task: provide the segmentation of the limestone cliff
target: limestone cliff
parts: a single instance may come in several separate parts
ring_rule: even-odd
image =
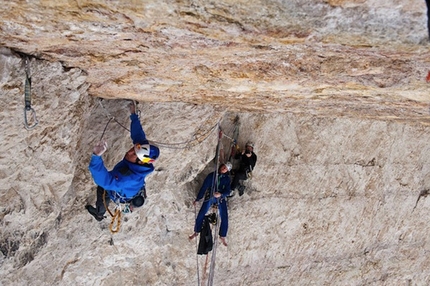
[[[228,247],[218,245],[213,285],[426,285],[430,284],[429,233],[430,145],[429,84],[425,79],[430,70],[430,54],[425,1],[414,0],[378,1],[373,0],[249,1],[161,1],[113,0],[25,1],[1,1],[0,32],[1,155],[0,160],[0,285],[192,285],[209,280],[202,274],[205,257],[196,257],[196,244],[187,240],[193,229],[195,211],[192,202],[205,175],[213,169],[219,127],[224,131],[223,145],[226,150],[230,147],[234,118],[239,115],[240,124],[239,146],[250,140],[255,142],[258,161],[252,180],[247,181],[245,195],[229,199],[229,218]],[[131,146],[126,98],[139,101],[140,119],[149,139],[160,145],[161,153],[155,171],[147,180],[148,200],[142,208],[123,216],[119,234],[109,233],[109,218],[97,223],[83,207],[95,201],[95,186],[87,168],[93,145],[103,137],[110,146],[104,156],[107,168],[112,168]],[[31,102],[39,123],[33,130],[24,129],[24,88],[26,66],[32,81]]]

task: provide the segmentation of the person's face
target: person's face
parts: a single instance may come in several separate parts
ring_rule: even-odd
[[[220,166],[220,173],[222,173],[223,174],[228,172],[228,169],[226,165],[224,164]]]
[[[139,162],[139,160],[136,154],[134,147],[131,148],[131,149],[127,151],[124,158],[126,158],[124,159],[130,162],[135,163]]]
[[[246,146],[246,151],[252,152],[253,151],[253,147],[249,146]]]

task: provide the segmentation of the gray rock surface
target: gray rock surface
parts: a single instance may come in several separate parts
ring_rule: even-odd
[[[3,1],[0,16],[0,87],[2,131],[0,137],[0,285],[192,285],[209,280],[204,274],[205,256],[196,256],[196,244],[187,240],[192,232],[196,210],[192,203],[205,175],[213,169],[219,124],[225,135],[222,140],[225,151],[230,147],[234,116],[241,118],[239,146],[250,140],[256,143],[257,166],[243,196],[229,199],[228,247],[218,244],[213,285],[426,285],[430,283],[428,253],[430,249],[428,214],[430,205],[426,190],[430,190],[429,127],[429,84],[425,79],[430,69],[430,61],[425,2],[416,0],[382,1],[365,0],[289,1],[144,1],[15,1]],[[95,202],[95,186],[87,168],[93,145],[103,137],[110,145],[104,156],[107,168],[112,168],[132,145],[128,132],[127,98],[138,100],[142,124],[149,139],[160,145],[161,153],[155,171],[147,180],[148,199],[143,208],[122,217],[119,234],[109,232],[109,219],[97,223],[86,211],[84,205]],[[32,82],[32,103],[40,124],[31,130],[24,129],[24,58],[29,57]]]

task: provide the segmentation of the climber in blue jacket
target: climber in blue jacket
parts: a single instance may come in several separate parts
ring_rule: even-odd
[[[140,122],[138,115],[136,113],[136,106],[133,102],[130,106],[130,113],[131,125],[130,129],[131,137],[134,146],[127,151],[122,161],[116,164],[114,168],[110,171],[107,170],[101,156],[107,149],[107,142],[99,142],[94,148],[89,165],[89,169],[92,175],[94,181],[97,185],[97,194],[96,207],[89,205],[86,206],[87,211],[99,221],[103,219],[106,211],[105,202],[107,207],[111,199],[116,202],[123,203],[130,203],[132,208],[142,206],[146,197],[145,186],[145,177],[154,171],[153,162],[159,157],[159,147],[149,144]]]
[[[228,229],[228,216],[226,198],[231,193],[230,182],[230,178],[227,172],[231,171],[232,163],[228,162],[219,166],[216,187],[214,189],[212,197],[211,194],[211,190],[215,183],[216,173],[214,172],[210,173],[205,179],[193,204],[195,206],[198,201],[204,198],[204,201],[198,214],[195,222],[194,233],[188,237],[190,240],[196,237],[201,231],[204,218],[206,214],[212,205],[217,205],[220,215],[221,221],[219,233],[220,239],[225,246],[228,246],[225,240]]]

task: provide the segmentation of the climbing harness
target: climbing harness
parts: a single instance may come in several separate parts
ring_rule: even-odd
[[[208,220],[210,224],[216,225],[217,221],[217,216],[215,212],[212,213],[208,215]]]
[[[116,233],[120,230],[121,220],[121,214],[127,214],[132,212],[133,208],[130,202],[135,198],[138,196],[142,196],[142,197],[146,198],[146,192],[144,188],[144,186],[134,197],[127,202],[125,202],[125,197],[123,197],[117,193],[115,191],[114,195],[115,199],[111,197],[116,206],[115,207],[114,213],[112,213],[108,207],[108,205],[106,202],[106,195],[108,195],[106,191],[107,190],[104,190],[103,199],[103,203],[105,208],[108,212],[112,218],[109,227],[111,233]]]
[[[25,57],[25,71],[26,75],[25,84],[24,97],[25,101],[24,114],[24,125],[27,130],[31,130],[37,126],[38,122],[35,111],[31,106],[31,76],[30,72],[29,59]],[[32,118],[33,123],[30,125],[29,121],[29,117],[33,117]]]
[[[103,196],[103,201],[105,209],[106,209],[112,218],[109,227],[111,233],[116,233],[120,230],[121,220],[121,213],[127,214],[128,213],[132,212],[132,210],[130,207],[130,203],[121,203],[125,206],[123,208],[118,198],[115,202],[116,206],[113,214],[112,212],[111,212],[106,202],[106,197],[107,193],[105,189]]]

